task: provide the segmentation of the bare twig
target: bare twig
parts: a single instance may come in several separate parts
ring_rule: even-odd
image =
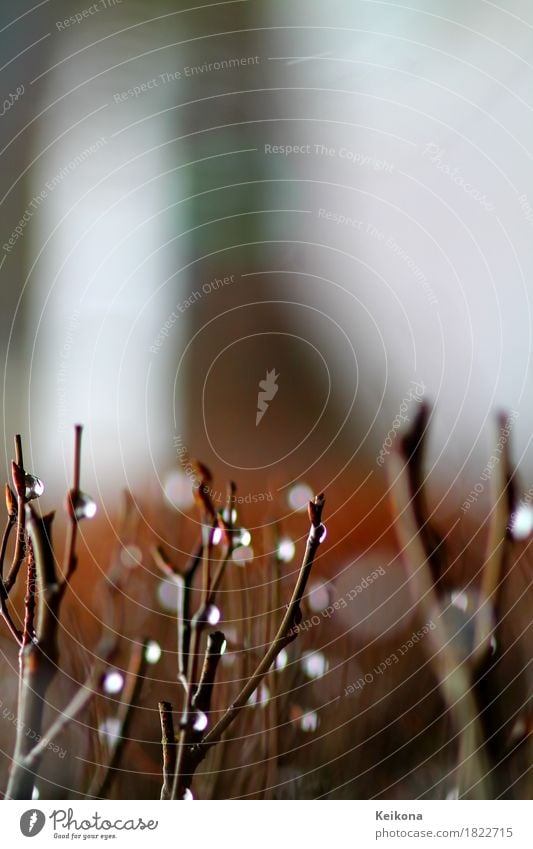
[[[429,659],[444,699],[450,711],[460,743],[460,774],[462,798],[490,798],[489,781],[489,770],[483,746],[483,738],[476,705],[472,690],[469,669],[458,659],[445,625],[428,561],[428,555],[422,544],[419,526],[415,517],[410,491],[408,468],[398,454],[392,454],[389,459],[390,486],[395,526],[408,573],[410,586],[419,614],[428,625],[432,621],[435,627],[427,633]]]
[[[35,557],[39,588],[38,593],[37,638],[29,642],[21,652],[21,664],[22,676],[19,694],[19,719],[15,751],[7,792],[8,799],[31,799],[35,777],[33,773],[24,766],[25,759],[31,749],[32,743],[26,732],[29,728],[39,737],[41,733],[45,696],[57,668],[58,654],[57,636],[59,609],[62,595],[55,567],[55,560],[51,541],[52,513],[40,519],[28,504],[28,529]]]
[[[291,599],[281,623],[272,642],[264,656],[233,702],[213,728],[198,743],[192,744],[186,754],[182,754],[182,766],[186,765],[187,769],[180,770],[179,760],[173,791],[173,797],[183,799],[186,792],[190,787],[194,773],[211,748],[219,742],[223,735],[239,714],[261,682],[282,649],[296,638],[298,625],[302,617],[300,606],[319,545],[325,538],[326,530],[322,522],[322,514],[324,503],[324,495],[318,495],[309,505],[309,515],[311,526],[303,561]],[[182,745],[183,750],[189,745],[186,739]]]
[[[159,710],[161,723],[162,737],[163,761],[163,783],[161,791],[161,800],[169,800],[171,797],[173,777],[175,773],[176,763],[176,743],[171,703],[167,702],[159,702]]]

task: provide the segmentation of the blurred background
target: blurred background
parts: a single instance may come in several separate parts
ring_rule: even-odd
[[[513,448],[527,482],[531,477],[531,238],[533,195],[530,141],[531,21],[527,3],[515,0],[504,10],[490,3],[418,2],[408,8],[398,2],[274,2],[175,3],[102,0],[91,6],[69,2],[19,3],[1,11],[3,109],[1,120],[1,351],[3,382],[3,443],[6,462],[10,459],[12,433],[22,431],[32,464],[52,492],[64,486],[70,463],[73,421],[83,421],[87,429],[84,475],[91,492],[111,508],[122,486],[170,488],[179,502],[176,447],[213,465],[223,479],[238,472],[242,493],[284,492],[298,478],[322,488],[344,479],[382,483],[377,457],[400,412],[412,418],[414,385],[435,407],[429,454],[437,502],[451,489],[453,504],[466,498],[490,455],[495,409],[517,410]],[[257,426],[259,382],[274,368],[279,390]]]

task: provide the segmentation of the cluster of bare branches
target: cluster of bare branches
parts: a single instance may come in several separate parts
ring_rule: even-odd
[[[216,596],[235,545],[235,538],[239,531],[235,528],[232,507],[236,486],[230,483],[226,508],[217,514],[210,497],[211,474],[205,466],[199,466],[199,483],[194,491],[201,513],[201,539],[189,565],[182,575],[177,572],[160,548],[154,554],[156,562],[165,575],[175,582],[179,591],[178,630],[178,678],[183,688],[183,701],[177,734],[174,727],[172,704],[166,701],[159,704],[162,731],[164,776],[161,799],[184,799],[192,798],[191,787],[195,772],[208,753],[222,738],[272,668],[279,654],[298,635],[297,627],[302,618],[301,604],[318,547],[325,537],[325,528],[322,522],[324,495],[318,495],[309,505],[308,510],[311,526],[303,560],[290,601],[281,622],[264,655],[233,700],[216,723],[212,724],[210,713],[218,666],[226,645],[225,635],[220,631],[211,632],[204,638],[208,626],[217,624],[221,614],[216,605]],[[201,604],[193,616],[190,609],[191,589],[195,574],[201,565],[202,569]],[[214,537],[221,534],[225,550],[217,568],[213,573],[213,555]],[[200,662],[204,643],[202,667]]]
[[[456,784],[460,798],[483,799],[494,798],[507,790],[504,764],[517,749],[532,744],[526,727],[518,740],[510,740],[500,733],[502,722],[496,703],[500,695],[497,668],[501,662],[503,641],[500,632],[503,624],[502,593],[510,564],[511,536],[511,519],[517,507],[515,473],[510,460],[508,439],[502,438],[507,422],[504,416],[499,418],[500,442],[504,447],[502,463],[496,466],[492,480],[492,506],[480,581],[479,603],[475,612],[472,643],[466,657],[458,650],[444,615],[446,599],[443,587],[449,562],[446,541],[433,527],[427,501],[424,459],[431,411],[427,404],[422,404],[411,430],[402,440],[400,450],[389,458],[389,481],[395,524],[402,554],[406,564],[413,599],[424,622],[433,621],[436,627],[430,631],[426,642],[428,657],[451,720],[457,745]]]
[[[15,438],[15,459],[12,464],[13,490],[6,484],[7,522],[0,550],[0,584],[1,614],[18,646],[19,674],[16,739],[9,780],[5,796],[12,799],[31,799],[43,757],[69,723],[77,717],[101,691],[101,685],[117,647],[117,632],[112,626],[103,634],[94,651],[94,660],[86,678],[47,730],[43,729],[48,690],[61,665],[59,638],[62,602],[77,568],[78,558],[76,550],[79,522],[96,514],[96,505],[80,488],[82,426],[75,427],[73,484],[66,497],[68,524],[63,566],[60,571],[52,539],[53,513],[39,515],[32,503],[45,491],[42,482],[25,470],[20,435]],[[114,775],[132,711],[137,699],[144,671],[146,640],[133,648],[124,692],[116,713],[121,732],[112,741],[108,760],[95,773],[89,789],[90,795],[101,796],[107,792]],[[17,579],[25,571],[26,577],[21,628],[11,610],[11,597],[15,595]],[[12,562],[5,578],[4,567],[10,536],[14,531],[16,536]],[[108,620],[110,627],[114,608],[113,599],[120,591],[120,581],[111,580],[110,605]]]
[[[55,739],[102,691],[102,683],[117,650],[121,624],[116,620],[116,596],[121,590],[121,577],[113,568],[108,575],[108,597],[107,626],[94,652],[94,660],[85,680],[46,731],[42,731],[48,690],[61,664],[59,640],[62,601],[78,565],[76,549],[79,521],[95,514],[95,503],[80,490],[81,441],[82,427],[76,426],[73,483],[66,500],[68,523],[63,569],[59,570],[52,540],[53,514],[39,516],[31,502],[42,494],[43,484],[24,470],[21,438],[15,437],[16,458],[13,464],[13,490],[6,485],[7,522],[1,546],[0,612],[19,648],[19,673],[17,734],[6,798],[31,799],[44,753]],[[157,567],[175,584],[179,597],[177,620],[177,685],[183,701],[176,724],[171,702],[159,703],[163,754],[163,799],[191,799],[191,784],[197,767],[225,733],[273,667],[281,650],[296,638],[302,615],[300,608],[317,549],[326,535],[322,519],[324,496],[317,496],[309,505],[310,530],[303,562],[289,603],[278,628],[259,663],[216,723],[212,723],[211,709],[218,667],[227,643],[223,632],[209,629],[218,623],[221,613],[216,605],[217,595],[240,535],[234,508],[235,484],[229,484],[227,507],[217,513],[210,496],[211,474],[199,464],[199,483],[194,490],[201,517],[201,537],[184,572],[174,569],[161,547],[153,552]],[[100,798],[108,796],[116,773],[145,677],[148,639],[134,643],[115,719],[116,729],[109,744],[106,761],[92,774],[86,795]],[[27,579],[21,628],[11,610],[11,592],[24,570]],[[12,532],[17,533],[11,566],[5,578],[3,566]],[[194,593],[200,591],[201,603],[194,615],[191,609]],[[214,564],[213,548],[223,546],[223,556]]]

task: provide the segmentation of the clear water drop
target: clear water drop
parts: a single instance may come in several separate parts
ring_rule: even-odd
[[[510,526],[511,534],[515,540],[520,540],[527,539],[533,530],[533,509],[530,504],[523,502],[517,508],[511,517]]]
[[[208,724],[208,718],[206,714],[201,711],[197,711],[194,721],[193,725],[193,729],[198,732],[203,732],[207,728]]]
[[[296,549],[294,542],[288,538],[284,538],[279,541],[276,554],[279,561],[285,563],[289,563],[294,557]]]
[[[239,547],[233,551],[232,560],[240,566],[244,567],[246,564],[252,560],[254,556],[254,552],[252,547],[247,546]]]
[[[121,692],[124,686],[124,677],[120,671],[116,670],[111,670],[105,674],[102,684],[103,691],[110,695],[116,695]]]
[[[316,731],[319,723],[318,715],[315,711],[310,711],[303,714],[300,721],[300,726],[302,731],[307,732],[312,732]]]
[[[38,498],[44,493],[45,488],[43,482],[38,478],[30,474],[25,474],[25,499],[28,501]]]
[[[212,604],[207,607],[206,613],[206,619],[209,625],[215,626],[219,623],[221,616],[221,611],[216,605]]]
[[[100,724],[98,730],[99,736],[104,740],[111,744],[120,738],[122,728],[120,720],[114,717],[109,717]]]
[[[151,640],[147,642],[145,650],[145,656],[146,662],[152,665],[157,663],[161,659],[162,651],[160,646],[155,640]]]
[[[329,665],[327,658],[323,653],[319,652],[305,651],[302,656],[301,663],[303,668],[307,676],[312,679],[316,679],[322,677],[328,671]]]
[[[94,517],[97,511],[97,506],[93,499],[83,492],[80,491],[72,495],[72,505],[75,519],[79,521],[86,518],[90,519]]]
[[[164,580],[159,583],[157,590],[157,595],[160,606],[166,611],[173,613],[177,613],[179,599],[176,585],[172,582],[168,580]]]
[[[288,654],[286,650],[282,649],[279,653],[276,659],[275,663],[275,667],[277,670],[281,670],[285,668],[288,662]]]
[[[251,535],[249,531],[243,528],[242,528],[239,535],[238,540],[238,545],[245,547],[249,547],[251,543]]]

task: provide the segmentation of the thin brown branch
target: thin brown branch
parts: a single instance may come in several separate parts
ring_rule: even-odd
[[[25,556],[26,538],[26,516],[25,512],[26,494],[26,484],[23,457],[22,442],[21,437],[18,433],[15,437],[15,460],[12,464],[12,471],[13,481],[17,498],[16,523],[16,538],[15,549],[10,570],[5,581],[5,588],[8,595],[16,581],[21,566]]]
[[[35,558],[38,587],[38,597],[36,635],[21,651],[21,676],[19,692],[19,719],[15,749],[7,792],[8,799],[31,799],[35,778],[34,773],[24,767],[24,761],[33,745],[26,732],[31,728],[37,738],[41,734],[46,692],[56,672],[58,660],[58,646],[57,637],[60,607],[62,595],[57,575],[51,536],[53,514],[38,518],[32,507],[28,504],[28,530]]]
[[[388,468],[394,520],[402,556],[406,565],[411,592],[419,615],[425,624],[433,623],[434,628],[429,630],[426,637],[429,660],[445,702],[451,714],[459,740],[461,798],[490,798],[489,781],[489,770],[483,745],[483,736],[471,684],[470,672],[466,664],[461,662],[455,651],[443,619],[440,603],[434,586],[432,573],[422,541],[412,502],[407,465],[399,455],[393,453],[389,459]]]
[[[176,765],[176,743],[172,709],[171,703],[167,702],[159,702],[159,710],[162,734],[163,764],[163,783],[161,791],[161,800],[169,800],[171,797],[173,776],[174,776]]]
[[[81,425],[75,425],[75,437],[73,471],[73,485],[67,496],[67,511],[69,518],[69,524],[67,534],[65,557],[63,572],[64,576],[63,584],[66,588],[76,568],[77,564],[76,546],[78,529],[78,519],[76,515],[76,503],[80,495],[81,446],[83,429]]]

